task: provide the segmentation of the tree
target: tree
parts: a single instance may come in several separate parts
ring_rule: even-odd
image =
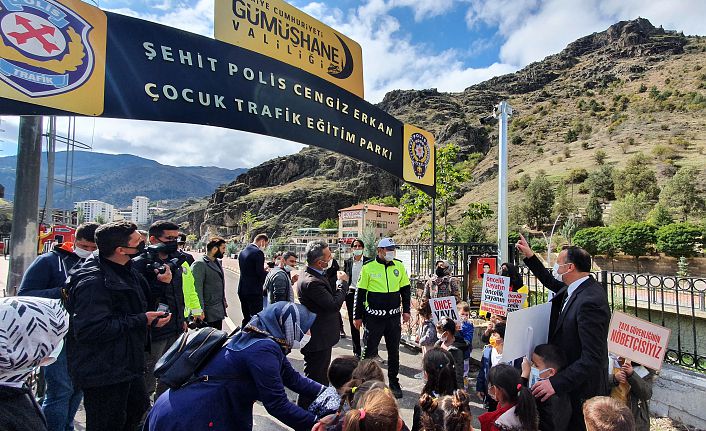
[[[617,227],[615,231],[615,241],[621,251],[635,258],[636,269],[639,273],[639,256],[648,254],[651,250],[651,245],[655,243],[655,227],[646,223],[630,223]]]
[[[610,224],[616,226],[617,226],[629,223],[644,221],[649,210],[649,203],[644,192],[636,194],[629,193],[622,198],[616,201],[612,204],[610,214]]]
[[[586,182],[592,193],[599,199],[606,201],[613,200],[615,197],[614,193],[613,168],[609,165],[604,165],[597,170],[591,172]]]
[[[669,210],[665,205],[660,202],[655,205],[650,211],[647,216],[647,221],[658,228],[674,223],[673,218]]]
[[[377,243],[379,239],[376,236],[375,230],[371,227],[365,227],[360,237],[363,242],[365,246],[364,254],[370,258],[374,258],[377,254]]]
[[[105,217],[101,215],[97,215],[94,220],[96,223],[101,224],[101,225],[106,223],[106,221]]]
[[[585,225],[590,227],[603,225],[603,210],[598,199],[595,194],[592,193],[589,198],[586,209],[586,214],[584,220]]]
[[[641,153],[639,153],[629,159],[623,171],[615,170],[613,173],[615,192],[616,197],[621,198],[625,196],[629,193],[636,195],[639,193],[645,193],[647,199],[652,200],[657,198],[659,194],[655,171],[649,167],[649,158]]]
[[[600,248],[599,246],[600,232],[606,228],[600,227],[591,227],[578,230],[573,237],[573,244],[582,248],[592,255],[598,255]]]
[[[574,214],[576,210],[576,206],[571,196],[569,196],[567,187],[564,183],[560,183],[557,188],[555,195],[553,217],[560,216],[564,218],[570,217],[568,215]]]
[[[699,180],[700,174],[699,170],[693,167],[682,167],[677,172],[664,186],[659,196],[660,201],[670,207],[674,208],[680,213],[682,222],[686,222],[691,214],[704,210],[706,208],[706,204],[703,197],[706,192],[700,187]]]
[[[597,150],[594,154],[594,159],[598,165],[602,165],[604,164],[607,157],[607,154],[602,150]]]
[[[700,239],[701,231],[698,226],[686,222],[670,224],[662,227],[656,232],[657,244],[657,249],[672,257],[691,257],[696,255],[696,249]]]
[[[554,192],[548,179],[544,171],[539,171],[534,179],[530,183],[525,191],[525,201],[523,205],[523,211],[525,218],[534,228],[538,228],[549,221],[551,215],[554,202]]]
[[[257,220],[254,214],[249,210],[248,210],[243,213],[240,223],[242,227],[243,225],[244,230],[242,231],[244,235],[244,242],[250,241],[250,233],[255,224]]]
[[[338,224],[337,220],[332,218],[328,218],[321,222],[319,226],[320,229],[334,229],[338,228]]]
[[[455,226],[450,226],[449,231],[451,239],[457,242],[483,242],[487,241],[487,230],[483,226],[482,221],[493,217],[494,213],[489,204],[480,202],[471,202],[467,209],[462,215],[461,221]]]
[[[572,243],[572,239],[578,229],[578,225],[574,217],[570,216],[562,225],[560,232],[561,236],[567,240],[569,245],[573,244]]]

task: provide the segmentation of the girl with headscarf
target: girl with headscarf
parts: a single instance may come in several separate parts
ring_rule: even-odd
[[[253,424],[252,408],[255,401],[261,401],[269,414],[295,430],[310,430],[318,419],[315,415],[299,407],[287,398],[285,387],[297,393],[314,398],[324,389],[322,385],[299,374],[291,365],[286,357],[292,348],[302,348],[309,339],[308,333],[316,317],[302,305],[283,301],[271,305],[253,317],[245,328],[234,336],[197,374],[204,376],[218,376],[219,378],[200,381],[175,390],[169,390],[160,396],[148,416],[148,430],[165,431],[212,429],[217,430],[252,430]]]
[[[59,355],[63,346],[63,339],[68,331],[69,316],[59,300],[34,297],[0,297],[0,430],[41,431],[47,430],[46,422],[41,410],[33,395],[25,383],[30,374],[38,367],[52,364]]]

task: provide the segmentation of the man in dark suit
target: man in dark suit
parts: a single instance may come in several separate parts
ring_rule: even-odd
[[[299,282],[299,300],[308,310],[316,314],[316,319],[311,329],[311,339],[301,350],[304,357],[304,372],[305,376],[326,386],[328,382],[327,373],[331,358],[332,348],[339,340],[340,322],[340,315],[339,311],[345,299],[347,288],[347,276],[341,270],[337,274],[337,280],[333,286],[329,282],[326,272],[333,260],[332,254],[327,244],[321,241],[313,241],[308,244],[306,250],[307,268]],[[297,402],[299,406],[305,409],[310,405],[313,399],[300,395]]]
[[[556,294],[552,301],[548,342],[560,347],[566,355],[568,366],[551,378],[536,383],[532,388],[533,395],[544,402],[556,393],[569,395],[572,406],[572,415],[568,430],[585,430],[582,410],[583,401],[596,396],[609,394],[607,370],[608,359],[607,342],[608,330],[611,314],[605,290],[590,274],[591,264],[591,256],[581,248],[573,246],[560,251],[552,272],[548,271],[534,254],[523,236],[515,246],[525,256],[524,262],[541,283]]]
[[[362,265],[369,260],[363,255],[364,251],[364,245],[363,241],[359,239],[355,239],[351,244],[352,252],[352,257],[344,261],[344,271],[349,279],[349,288],[345,299],[349,322],[351,331],[351,335],[353,347],[353,352],[355,356],[360,357],[361,353],[361,338],[359,329],[356,328],[353,321],[354,315],[354,300],[357,283],[362,269]]]
[[[264,250],[268,247],[269,240],[267,234],[259,234],[254,237],[253,243],[247,245],[239,254],[238,258],[240,274],[238,289],[238,294],[241,304],[241,308],[243,315],[242,327],[245,327],[250,320],[252,316],[263,310],[263,296],[262,291],[267,272],[265,268],[265,261]]]

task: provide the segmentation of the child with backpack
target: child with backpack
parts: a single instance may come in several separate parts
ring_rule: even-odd
[[[463,372],[463,364],[464,352],[468,347],[461,334],[457,332],[455,321],[447,317],[442,317],[436,325],[437,329],[437,335],[439,339],[434,347],[440,347],[448,351],[453,356],[454,360],[457,388],[462,388],[464,383]]]

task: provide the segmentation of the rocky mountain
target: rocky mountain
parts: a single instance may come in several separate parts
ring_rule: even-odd
[[[213,167],[178,167],[161,164],[153,160],[126,154],[115,155],[83,151],[75,151],[73,161],[73,199],[65,195],[63,184],[56,184],[54,190],[54,208],[72,208],[75,201],[91,199],[101,200],[119,207],[129,206],[136,195],[142,195],[154,200],[184,201],[189,198],[198,198],[211,194],[214,188],[231,181],[247,169],[228,169]],[[0,183],[5,186],[6,200],[13,201],[16,167],[16,156],[0,157]],[[67,152],[56,152],[55,177],[58,181],[63,181],[67,170]],[[44,203],[46,187],[46,153],[42,156],[40,198],[40,206]]]
[[[497,126],[481,125],[478,118],[489,115],[500,100],[508,100],[514,111],[510,125],[509,178],[511,184],[543,169],[554,183],[564,180],[573,169],[596,170],[594,155],[599,150],[606,154],[606,162],[620,169],[632,154],[641,152],[647,155],[661,183],[673,175],[677,166],[705,166],[706,122],[706,38],[686,35],[653,26],[648,20],[639,18],[614,24],[605,31],[584,37],[570,44],[561,52],[529,65],[516,73],[500,76],[470,87],[459,93],[442,93],[434,89],[389,91],[379,106],[402,121],[420,126],[434,133],[438,147],[455,142],[461,149],[461,166],[468,171],[470,180],[462,186],[456,204],[449,209],[449,221],[455,221],[471,202],[484,202],[496,207]],[[180,213],[181,218],[200,228],[201,234],[207,229],[229,235],[240,233],[240,216],[247,210],[252,210],[267,232],[287,232],[297,227],[318,225],[323,219],[336,216],[336,210],[373,196],[399,195],[399,181],[362,163],[315,148],[306,148],[298,154],[271,160],[217,189],[209,200]],[[415,240],[429,215],[424,215],[397,233],[402,239]],[[510,203],[517,204],[523,199],[521,190],[511,186]],[[580,189],[573,196],[579,207],[586,204],[588,195]]]

